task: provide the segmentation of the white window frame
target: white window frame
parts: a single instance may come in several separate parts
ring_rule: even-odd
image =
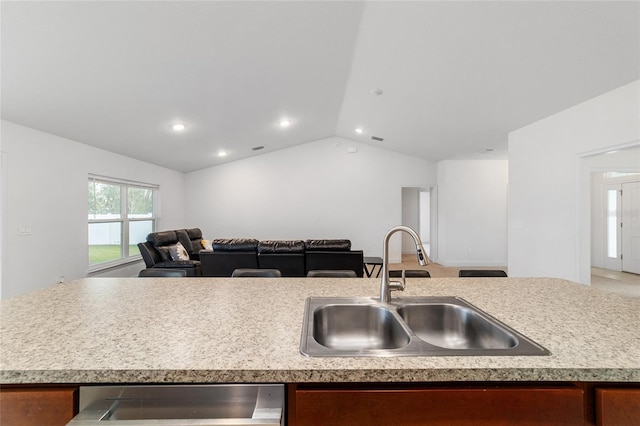
[[[134,254],[129,253],[129,226],[131,222],[142,221],[152,221],[152,232],[155,231],[156,223],[158,216],[159,185],[133,181],[97,175],[89,174],[88,183],[97,182],[120,187],[120,218],[116,219],[92,219],[88,217],[88,228],[91,224],[102,223],[121,223],[121,258],[115,260],[88,265],[88,273],[93,273],[136,262],[140,261],[142,257],[139,252]],[[134,188],[151,189],[153,192],[152,216],[137,219],[128,217],[128,188]],[[89,242],[87,238],[87,261],[89,264]],[[89,211],[89,206],[87,203],[87,214]]]

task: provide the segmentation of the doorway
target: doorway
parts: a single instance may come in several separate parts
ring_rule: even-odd
[[[421,238],[423,245],[423,249],[431,261],[437,258],[437,191],[436,187],[402,187],[402,225],[407,226],[415,230]],[[411,237],[405,233],[402,233],[402,254],[415,254],[415,245]]]
[[[632,173],[601,172],[592,174],[592,262],[591,266],[619,272],[628,272],[640,274],[640,174]]]
[[[579,277],[578,282],[589,285],[592,281],[593,273],[595,269],[603,273],[607,271],[616,272],[631,277],[634,282],[638,276],[623,272],[623,260],[628,260],[625,270],[636,270],[629,265],[634,258],[640,257],[639,248],[640,238],[633,238],[632,229],[637,227],[638,208],[629,207],[638,196],[635,192],[635,186],[625,186],[630,196],[625,206],[622,184],[640,182],[640,140],[626,144],[585,154],[579,156],[580,184],[576,214],[577,220],[577,249]]]

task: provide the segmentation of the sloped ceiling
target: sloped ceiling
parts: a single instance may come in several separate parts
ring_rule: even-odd
[[[505,153],[508,132],[640,78],[640,2],[440,2],[424,1],[326,2],[322,1],[238,2],[145,1],[141,2],[2,2],[2,118],[76,141],[186,172],[335,135],[435,161],[450,158],[477,158],[488,149]],[[178,121],[186,124],[186,130],[176,134],[170,126]],[[292,121],[288,129],[278,126],[283,117]],[[216,155],[222,150],[229,154],[224,158]]]

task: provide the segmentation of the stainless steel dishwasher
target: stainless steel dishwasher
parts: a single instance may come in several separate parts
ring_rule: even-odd
[[[224,384],[222,385],[152,385],[130,386],[81,386],[80,391],[80,413],[69,422],[68,426],[102,425],[110,424],[126,426],[155,425],[267,425],[280,426],[284,425],[284,384]]]

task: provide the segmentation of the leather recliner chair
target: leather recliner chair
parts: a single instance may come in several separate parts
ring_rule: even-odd
[[[171,247],[176,245],[179,241],[176,231],[163,231],[148,234],[146,242],[137,244],[147,268],[160,268],[183,269],[187,276],[201,276],[201,266],[200,261],[191,259],[187,260],[173,260],[170,253]]]

